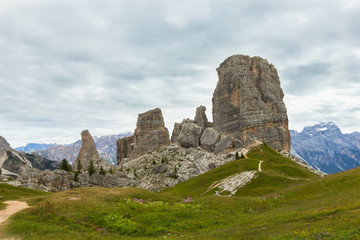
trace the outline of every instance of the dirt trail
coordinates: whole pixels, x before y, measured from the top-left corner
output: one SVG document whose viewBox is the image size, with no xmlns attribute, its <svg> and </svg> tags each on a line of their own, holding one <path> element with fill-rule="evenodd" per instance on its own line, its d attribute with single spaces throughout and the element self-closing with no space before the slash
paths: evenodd
<svg viewBox="0 0 360 240">
<path fill-rule="evenodd" d="M 9 217 L 15 213 L 24 209 L 29 208 L 29 206 L 26 202 L 14 201 L 5 201 L 7 202 L 3 202 L 8 205 L 7 206 L 6 209 L 0 211 L 0 224 L 6 221 Z"/>
<path fill-rule="evenodd" d="M 261 172 L 262 172 L 261 166 L 262 162 L 265 162 L 261 160 L 258 167 L 258 171 Z"/>
</svg>

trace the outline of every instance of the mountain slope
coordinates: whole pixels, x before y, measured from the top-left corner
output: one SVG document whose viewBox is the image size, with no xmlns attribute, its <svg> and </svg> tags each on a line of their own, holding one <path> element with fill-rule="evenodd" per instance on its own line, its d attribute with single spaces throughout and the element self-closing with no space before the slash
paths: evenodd
<svg viewBox="0 0 360 240">
<path fill-rule="evenodd" d="M 254 148 L 247 154 L 247 158 L 240 159 L 224 165 L 182 183 L 178 184 L 164 191 L 175 195 L 186 196 L 220 195 L 251 196 L 260 196 L 266 194 L 270 194 L 286 187 L 303 182 L 319 178 L 319 175 L 289 159 L 281 155 L 270 147 L 265 145 L 261 145 Z"/>
<path fill-rule="evenodd" d="M 331 122 L 327 123 L 322 122 L 310 127 L 305 127 L 302 132 L 291 131 L 292 146 L 291 153 L 297 157 L 305 161 L 314 168 L 329 174 L 338 172 L 354 168 L 360 165 L 360 133 L 343 134 L 335 124 Z"/>
<path fill-rule="evenodd" d="M 30 168 L 36 168 L 42 170 L 48 169 L 53 170 L 58 168 L 60 164 L 59 162 L 52 161 L 40 156 L 36 154 L 30 154 L 22 152 L 19 152 L 14 149 L 12 149 L 8 143 L 4 138 L 0 136 L 0 167 L 5 170 L 10 171 L 9 175 L 15 175 L 20 173 L 21 169 Z"/>
</svg>

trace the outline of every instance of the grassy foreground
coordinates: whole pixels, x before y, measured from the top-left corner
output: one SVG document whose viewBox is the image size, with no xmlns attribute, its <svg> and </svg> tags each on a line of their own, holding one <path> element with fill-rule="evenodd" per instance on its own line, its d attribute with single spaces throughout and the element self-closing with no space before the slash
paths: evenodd
<svg viewBox="0 0 360 240">
<path fill-rule="evenodd" d="M 27 201 L 32 207 L 13 216 L 3 231 L 10 236 L 18 236 L 24 239 L 360 239 L 360 168 L 320 178 L 281 156 L 267 146 L 260 146 L 252 151 L 247 159 L 237 160 L 214 170 L 178 185 L 161 193 L 155 193 L 139 189 L 129 188 L 108 189 L 99 187 L 74 189 L 69 191 L 52 194 L 40 195 L 35 191 Z M 262 166 L 263 172 L 233 197 L 218 197 L 206 191 L 212 183 L 238 172 L 257 169 L 259 160 L 265 161 Z"/>
</svg>

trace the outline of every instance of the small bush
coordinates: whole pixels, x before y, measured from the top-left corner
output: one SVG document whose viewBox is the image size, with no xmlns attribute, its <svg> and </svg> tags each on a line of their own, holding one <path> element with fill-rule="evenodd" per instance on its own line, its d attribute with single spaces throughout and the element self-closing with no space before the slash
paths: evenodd
<svg viewBox="0 0 360 240">
<path fill-rule="evenodd" d="M 236 151 L 235 158 L 236 160 L 240 159 L 239 153 L 237 152 Z"/>
</svg>

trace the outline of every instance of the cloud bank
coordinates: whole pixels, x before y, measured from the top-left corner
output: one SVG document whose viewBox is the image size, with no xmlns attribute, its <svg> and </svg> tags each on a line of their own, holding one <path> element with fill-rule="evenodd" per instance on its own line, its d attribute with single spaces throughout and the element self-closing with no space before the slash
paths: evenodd
<svg viewBox="0 0 360 240">
<path fill-rule="evenodd" d="M 305 126 L 320 121 L 332 121 L 339 125 L 345 132 L 360 131 L 360 78 L 360 4 L 356 1 L 333 0 L 327 1 L 265 1 L 205 0 L 193 1 L 137 0 L 131 1 L 59 0 L 47 1 L 3 0 L 0 4 L 0 132 L 14 147 L 30 142 L 47 142 L 68 143 L 80 138 L 81 129 L 89 129 L 93 136 L 132 131 L 135 127 L 137 114 L 158 107 L 162 108 L 167 127 L 171 130 L 175 121 L 194 116 L 196 106 L 206 105 L 208 116 L 211 120 L 211 98 L 217 82 L 216 68 L 224 59 L 234 54 L 242 54 L 264 57 L 278 69 L 284 93 L 290 122 L 290 128 L 300 130 Z"/>
</svg>

